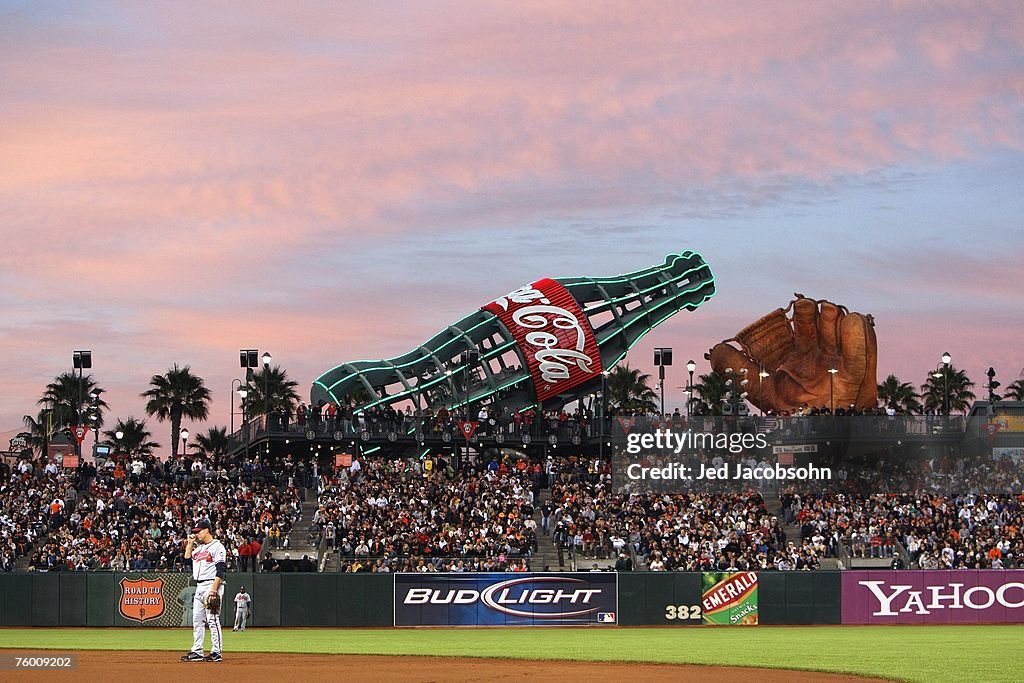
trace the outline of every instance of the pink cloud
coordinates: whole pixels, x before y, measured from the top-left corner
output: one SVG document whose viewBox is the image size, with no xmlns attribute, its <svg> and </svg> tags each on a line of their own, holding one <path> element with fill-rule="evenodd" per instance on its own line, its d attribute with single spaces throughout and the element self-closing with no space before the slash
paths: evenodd
<svg viewBox="0 0 1024 683">
<path fill-rule="evenodd" d="M 928 167 L 1024 148 L 1019 102 L 1024 92 L 1024 16 L 1013 4 L 860 6 L 848 3 L 708 4 L 453 3 L 433 9 L 256 7 L 249 3 L 173 13 L 138 4 L 73 9 L 76 15 L 12 14 L 0 30 L 0 203 L 9 235 L 0 254 L 10 332 L 0 335 L 0 350 L 30 375 L 6 380 L 19 388 L 17 401 L 0 395 L 0 417 L 9 421 L 65 362 L 66 349 L 78 343 L 104 347 L 133 365 L 110 379 L 132 385 L 117 396 L 134 411 L 148 376 L 176 359 L 190 358 L 224 386 L 236 347 L 258 344 L 275 349 L 304 384 L 334 362 L 375 349 L 378 356 L 401 352 L 480 303 L 438 274 L 432 280 L 436 309 L 403 295 L 402 286 L 419 292 L 432 275 L 418 271 L 388 290 L 388 260 L 376 272 L 354 271 L 344 260 L 386 241 L 400 251 L 413 238 L 493 241 L 518 228 L 559 220 L 621 224 L 642 211 L 706 215 L 779 201 L 803 185 L 832 187 L 894 167 Z M 731 335 L 762 302 L 722 293 L 728 315 L 702 308 L 700 333 L 678 330 L 689 347 Z M 396 304 L 382 310 L 365 288 Z M 935 274 L 923 266 L 919 281 L 933 285 Z"/>
</svg>

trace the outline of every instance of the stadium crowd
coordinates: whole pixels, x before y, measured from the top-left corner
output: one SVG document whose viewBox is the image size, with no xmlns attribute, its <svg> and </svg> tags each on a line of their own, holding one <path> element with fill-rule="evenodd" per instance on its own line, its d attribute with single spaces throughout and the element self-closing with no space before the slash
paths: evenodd
<svg viewBox="0 0 1024 683">
<path fill-rule="evenodd" d="M 459 471 L 442 458 L 354 461 L 351 466 L 322 474 L 318 506 L 310 532 L 341 557 L 343 571 L 526 571 L 537 544 L 534 502 L 539 489 L 538 468 L 528 466 L 527 461 L 467 459 Z"/>
<path fill-rule="evenodd" d="M 262 547 L 282 547 L 301 511 L 301 499 L 295 476 L 282 473 L 299 469 L 294 464 L 253 460 L 231 464 L 214 459 L 187 457 L 161 464 L 154 458 L 136 458 L 96 468 L 87 462 L 77 469 L 66 470 L 23 458 L 14 469 L 4 466 L 4 484 L 1 490 L 4 568 L 9 571 L 19 557 L 30 557 L 28 569 L 38 571 L 175 571 L 188 570 L 183 555 L 184 541 L 196 519 L 207 517 L 214 525 L 215 535 L 226 544 L 230 569 L 246 569 L 254 564 Z"/>
<path fill-rule="evenodd" d="M 925 470 L 913 461 L 890 462 L 880 469 L 862 468 L 849 478 L 842 490 L 811 494 L 790 488 L 781 494 L 785 521 L 799 524 L 801 540 L 826 547 L 830 555 L 839 555 L 841 545 L 852 558 L 895 558 L 900 547 L 908 553 L 912 566 L 924 569 L 981 569 L 1024 568 L 1024 492 L 1019 469 L 1012 460 L 966 462 L 948 459 L 934 463 Z M 901 560 L 894 560 L 894 566 L 901 567 Z M 874 492 L 884 488 L 888 493 Z"/>
<path fill-rule="evenodd" d="M 130 570 L 157 571 L 188 569 L 180 549 L 194 519 L 208 516 L 228 548 L 230 569 L 262 571 L 315 570 L 311 560 L 275 560 L 267 551 L 288 548 L 290 531 L 301 515 L 302 486 L 315 487 L 319 506 L 311 521 L 309 540 L 334 554 L 340 571 L 529 571 L 540 542 L 551 542 L 582 558 L 616 560 L 616 567 L 655 570 L 814 570 L 824 558 L 889 558 L 919 568 L 1024 568 L 1024 481 L 1014 462 L 889 458 L 842 473 L 839 484 L 827 492 L 791 487 L 780 491 L 781 515 L 771 514 L 763 496 L 774 496 L 774 489 L 623 494 L 612 486 L 610 459 L 563 456 L 536 460 L 500 455 L 492 458 L 466 458 L 458 465 L 436 456 L 405 460 L 355 459 L 350 467 L 313 467 L 289 457 L 271 462 L 257 457 L 230 461 L 190 455 L 163 463 L 148 457 L 65 470 L 40 458 L 0 464 L 0 568 L 11 572 L 21 557 L 36 571 Z M 799 531 L 787 539 L 785 526 L 794 524 Z"/>
</svg>

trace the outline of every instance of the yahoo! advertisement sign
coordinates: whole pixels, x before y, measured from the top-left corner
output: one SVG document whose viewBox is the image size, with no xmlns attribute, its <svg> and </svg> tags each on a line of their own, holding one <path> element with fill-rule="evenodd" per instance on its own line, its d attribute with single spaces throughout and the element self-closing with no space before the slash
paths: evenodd
<svg viewBox="0 0 1024 683">
<path fill-rule="evenodd" d="M 989 623 L 1024 623 L 1024 570 L 940 570 L 936 571 L 845 571 L 842 576 L 842 624 L 923 624 L 927 623 L 966 624 Z"/>
<path fill-rule="evenodd" d="M 543 574 L 508 573 L 502 574 L 401 574 L 394 574 L 395 610 L 394 622 L 396 626 L 578 625 L 595 624 L 615 624 L 617 620 L 617 577 L 616 573 L 593 572 L 589 573 Z"/>
</svg>

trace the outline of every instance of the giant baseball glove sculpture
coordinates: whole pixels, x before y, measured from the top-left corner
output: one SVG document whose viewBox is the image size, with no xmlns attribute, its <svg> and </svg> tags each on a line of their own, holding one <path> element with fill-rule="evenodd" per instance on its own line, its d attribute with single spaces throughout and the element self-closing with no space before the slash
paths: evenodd
<svg viewBox="0 0 1024 683">
<path fill-rule="evenodd" d="M 798 293 L 787 309 L 777 309 L 743 329 L 736 337 L 715 345 L 706 356 L 715 372 L 723 376 L 730 368 L 737 376 L 746 375 L 747 400 L 766 412 L 796 411 L 803 407 L 849 407 L 852 403 L 858 410 L 877 406 L 877 347 L 873 316 L 848 311 L 845 307 L 826 301 L 809 299 Z M 791 319 L 786 316 L 791 309 L 793 314 Z"/>
</svg>

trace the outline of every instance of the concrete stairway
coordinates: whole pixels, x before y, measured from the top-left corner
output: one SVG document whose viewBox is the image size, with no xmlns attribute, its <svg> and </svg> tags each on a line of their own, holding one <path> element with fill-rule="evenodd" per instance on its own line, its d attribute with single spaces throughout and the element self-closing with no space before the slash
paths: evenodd
<svg viewBox="0 0 1024 683">
<path fill-rule="evenodd" d="M 316 557 L 317 547 L 315 543 L 309 541 L 309 529 L 312 523 L 313 516 L 318 508 L 318 501 L 314 492 L 307 489 L 305 499 L 301 505 L 301 519 L 295 523 L 288 536 L 288 548 L 284 549 L 272 550 L 275 557 L 281 558 L 287 551 L 293 559 L 308 555 L 312 558 Z"/>
<path fill-rule="evenodd" d="M 551 571 L 564 571 L 570 569 L 567 552 L 563 559 L 565 566 L 560 567 L 558 561 L 558 552 L 553 543 L 553 538 L 552 534 L 544 535 L 542 529 L 542 516 L 541 508 L 545 500 L 545 492 L 542 491 L 534 513 L 534 519 L 537 525 L 537 537 L 538 549 L 531 560 L 531 571 L 543 571 L 546 566 Z"/>
<path fill-rule="evenodd" d="M 764 496 L 766 507 L 770 513 L 777 516 L 781 523 L 785 520 L 780 497 L 777 493 L 766 493 Z M 785 533 L 787 543 L 791 541 L 795 543 L 800 543 L 800 525 L 795 524 L 782 524 Z M 819 558 L 820 565 L 820 569 L 825 570 L 835 570 L 839 569 L 839 563 L 836 558 L 828 557 Z"/>
</svg>

